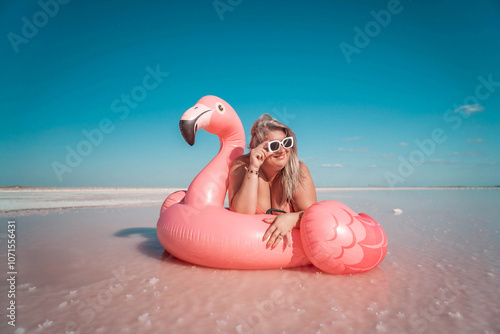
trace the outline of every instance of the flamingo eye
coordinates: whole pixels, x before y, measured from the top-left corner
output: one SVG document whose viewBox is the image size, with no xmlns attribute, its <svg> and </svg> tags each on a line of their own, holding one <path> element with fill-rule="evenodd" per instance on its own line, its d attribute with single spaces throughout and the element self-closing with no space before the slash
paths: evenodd
<svg viewBox="0 0 500 334">
<path fill-rule="evenodd" d="M 216 102 L 216 108 L 219 113 L 223 114 L 225 110 L 225 109 L 223 104 L 218 102 L 217 104 Z"/>
</svg>

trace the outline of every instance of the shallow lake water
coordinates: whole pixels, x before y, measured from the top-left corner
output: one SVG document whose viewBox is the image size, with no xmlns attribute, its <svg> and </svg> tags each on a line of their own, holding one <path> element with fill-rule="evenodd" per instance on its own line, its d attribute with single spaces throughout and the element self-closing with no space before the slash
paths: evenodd
<svg viewBox="0 0 500 334">
<path fill-rule="evenodd" d="M 48 211 L 32 211 L 21 208 L 1 215 L 0 246 L 3 254 L 7 254 L 7 221 L 16 221 L 16 328 L 7 324 L 9 283 L 2 279 L 0 305 L 4 313 L 0 333 L 334 333 L 496 333 L 500 332 L 500 234 L 500 190 L 455 189 L 409 190 L 342 190 L 318 189 L 318 200 L 339 200 L 358 212 L 365 212 L 381 223 L 389 239 L 389 248 L 386 258 L 378 267 L 366 273 L 349 276 L 337 276 L 324 273 L 312 266 L 289 269 L 263 270 L 224 270 L 195 266 L 177 259 L 164 251 L 156 236 L 156 223 L 163 193 L 142 191 L 142 198 L 150 198 L 149 202 L 128 202 L 120 207 L 108 207 L 100 202 L 91 204 L 99 208 L 57 209 L 57 205 Z M 89 191 L 80 201 L 96 198 L 109 201 L 102 193 Z M 62 202 L 66 199 L 52 194 L 41 195 L 47 201 Z M 0 266 L 7 277 L 7 255 L 0 257 Z M 404 211 L 399 215 L 392 214 L 395 207 Z"/>
</svg>

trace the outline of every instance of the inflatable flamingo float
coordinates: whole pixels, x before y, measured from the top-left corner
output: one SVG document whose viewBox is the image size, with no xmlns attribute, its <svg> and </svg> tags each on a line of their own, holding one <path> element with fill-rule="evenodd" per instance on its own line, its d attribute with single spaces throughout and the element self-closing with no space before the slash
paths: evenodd
<svg viewBox="0 0 500 334">
<path fill-rule="evenodd" d="M 357 214 L 340 202 L 332 201 L 317 202 L 304 212 L 300 228 L 292 231 L 292 247 L 278 247 L 273 250 L 265 246 L 262 238 L 269 225 L 262 220 L 272 216 L 263 214 L 253 215 L 233 212 L 223 207 L 228 181 L 229 170 L 233 161 L 244 152 L 245 140 L 244 129 L 238 116 L 232 107 L 225 101 L 215 96 L 205 96 L 183 114 L 179 124 L 183 137 L 190 145 L 194 145 L 196 133 L 200 128 L 218 136 L 220 141 L 220 150 L 216 156 L 193 180 L 187 191 L 179 191 L 168 196 L 163 205 L 157 227 L 158 239 L 167 252 L 180 259 L 195 264 L 210 267 L 229 269 L 266 269 L 296 267 L 312 263 L 323 271 L 334 274 L 350 274 L 364 272 L 376 267 L 383 259 L 387 251 L 387 240 L 385 232 L 377 222 L 366 214 Z"/>
</svg>

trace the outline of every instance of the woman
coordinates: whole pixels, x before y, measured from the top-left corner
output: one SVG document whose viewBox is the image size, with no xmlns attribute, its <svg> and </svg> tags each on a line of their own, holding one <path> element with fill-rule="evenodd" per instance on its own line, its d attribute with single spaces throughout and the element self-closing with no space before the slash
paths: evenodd
<svg viewBox="0 0 500 334">
<path fill-rule="evenodd" d="M 241 213 L 251 214 L 268 213 L 278 214 L 275 218 L 271 218 L 263 220 L 271 225 L 263 236 L 263 241 L 267 241 L 266 247 L 275 248 L 285 237 L 286 243 L 291 248 L 291 232 L 293 228 L 299 228 L 302 214 L 308 207 L 317 201 L 315 187 L 309 171 L 306 165 L 299 161 L 295 134 L 289 127 L 272 118 L 269 114 L 264 114 L 256 120 L 251 129 L 250 152 L 241 156 L 234 161 L 230 170 L 228 194 L 230 210 Z"/>
</svg>

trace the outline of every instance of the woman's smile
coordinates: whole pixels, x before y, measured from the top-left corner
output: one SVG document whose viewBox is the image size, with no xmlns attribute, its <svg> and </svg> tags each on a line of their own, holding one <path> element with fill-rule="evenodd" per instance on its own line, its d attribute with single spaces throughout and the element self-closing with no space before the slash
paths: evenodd
<svg viewBox="0 0 500 334">
<path fill-rule="evenodd" d="M 287 156 L 287 152 L 280 152 L 282 153 L 274 154 L 273 156 L 275 159 L 282 160 L 286 158 Z"/>
</svg>

